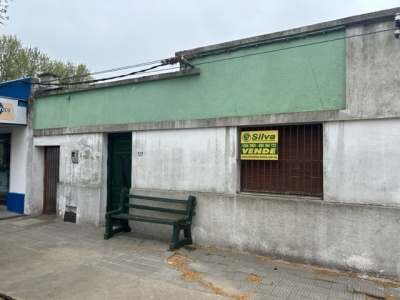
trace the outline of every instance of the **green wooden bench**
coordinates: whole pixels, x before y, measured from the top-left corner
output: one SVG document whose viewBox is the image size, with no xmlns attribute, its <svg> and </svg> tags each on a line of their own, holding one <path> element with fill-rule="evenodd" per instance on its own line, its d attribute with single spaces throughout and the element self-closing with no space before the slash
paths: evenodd
<svg viewBox="0 0 400 300">
<path fill-rule="evenodd" d="M 121 193 L 120 203 L 118 209 L 105 213 L 106 223 L 104 239 L 110 239 L 115 233 L 124 232 L 130 232 L 129 220 L 136 221 L 172 225 L 173 229 L 171 241 L 169 250 L 173 251 L 182 245 L 192 244 L 191 229 L 192 218 L 195 214 L 194 209 L 197 199 L 193 196 L 189 196 L 187 200 L 182 200 L 138 195 L 128 194 L 128 189 L 123 189 Z M 183 239 L 180 239 L 180 234 L 183 229 Z"/>
</svg>

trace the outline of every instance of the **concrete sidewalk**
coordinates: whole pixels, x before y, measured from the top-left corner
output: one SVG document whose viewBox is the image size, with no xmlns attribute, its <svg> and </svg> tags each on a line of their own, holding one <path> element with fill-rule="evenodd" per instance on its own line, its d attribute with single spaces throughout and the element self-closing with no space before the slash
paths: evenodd
<svg viewBox="0 0 400 300">
<path fill-rule="evenodd" d="M 6 219 L 10 219 L 15 217 L 19 217 L 23 215 L 21 214 L 15 213 L 7 210 L 7 206 L 3 205 L 0 205 L 0 220 Z"/>
<path fill-rule="evenodd" d="M 162 241 L 133 233 L 126 233 L 118 235 L 109 240 L 103 240 L 103 228 L 99 228 L 57 221 L 50 214 L 36 217 L 23 217 L 0 220 L 0 297 L 19 300 L 29 299 L 297 299 L 400 299 L 400 284 L 363 279 L 335 272 L 282 262 L 256 256 L 194 245 L 183 248 L 175 252 L 168 251 L 168 241 Z"/>
</svg>

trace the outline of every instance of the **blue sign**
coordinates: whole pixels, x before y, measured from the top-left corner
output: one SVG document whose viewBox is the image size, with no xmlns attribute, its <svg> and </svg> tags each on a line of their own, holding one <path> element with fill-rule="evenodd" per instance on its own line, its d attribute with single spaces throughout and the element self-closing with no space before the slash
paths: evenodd
<svg viewBox="0 0 400 300">
<path fill-rule="evenodd" d="M 32 78 L 25 78 L 21 79 L 10 81 L 0 83 L 0 96 L 27 101 L 29 98 L 31 92 L 31 88 Z"/>
</svg>

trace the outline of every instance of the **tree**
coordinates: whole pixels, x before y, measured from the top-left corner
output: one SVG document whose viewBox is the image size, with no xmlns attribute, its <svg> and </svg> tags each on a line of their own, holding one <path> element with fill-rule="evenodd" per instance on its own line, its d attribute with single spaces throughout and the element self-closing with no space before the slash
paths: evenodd
<svg viewBox="0 0 400 300">
<path fill-rule="evenodd" d="M 29 47 L 24 47 L 21 42 L 15 35 L 0 35 L 0 81 L 7 81 L 25 77 L 34 77 L 41 73 L 53 73 L 61 77 L 61 83 L 67 84 L 90 80 L 94 78 L 90 75 L 90 71 L 85 64 L 75 64 L 69 61 L 65 62 L 60 60 L 52 59 L 46 54 L 42 53 L 37 47 L 27 46 Z"/>
<path fill-rule="evenodd" d="M 3 25 L 5 21 L 9 19 L 7 12 L 8 12 L 8 5 L 9 1 L 7 0 L 0 0 L 0 25 Z"/>
</svg>

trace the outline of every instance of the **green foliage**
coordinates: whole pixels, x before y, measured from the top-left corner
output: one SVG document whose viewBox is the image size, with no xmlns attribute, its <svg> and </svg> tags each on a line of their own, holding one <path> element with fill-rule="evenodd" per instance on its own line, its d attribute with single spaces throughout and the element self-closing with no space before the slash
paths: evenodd
<svg viewBox="0 0 400 300">
<path fill-rule="evenodd" d="M 61 83 L 71 83 L 84 81 L 93 79 L 93 77 L 89 75 L 90 71 L 85 64 L 75 64 L 69 61 L 65 62 L 59 60 L 51 59 L 48 55 L 43 53 L 36 47 L 28 46 L 29 47 L 24 47 L 19 39 L 13 35 L 3 35 L 0 36 L 0 81 L 7 81 L 25 77 L 34 77 L 42 73 L 53 73 L 61 77 Z"/>
</svg>

